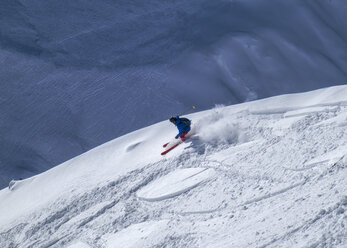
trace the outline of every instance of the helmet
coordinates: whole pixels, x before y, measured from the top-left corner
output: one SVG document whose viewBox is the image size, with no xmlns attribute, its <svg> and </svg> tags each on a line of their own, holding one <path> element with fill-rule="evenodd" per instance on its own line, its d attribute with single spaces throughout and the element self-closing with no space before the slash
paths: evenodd
<svg viewBox="0 0 347 248">
<path fill-rule="evenodd" d="M 176 117 L 171 116 L 169 120 L 171 120 L 169 121 L 175 124 L 177 119 L 176 118 Z"/>
</svg>

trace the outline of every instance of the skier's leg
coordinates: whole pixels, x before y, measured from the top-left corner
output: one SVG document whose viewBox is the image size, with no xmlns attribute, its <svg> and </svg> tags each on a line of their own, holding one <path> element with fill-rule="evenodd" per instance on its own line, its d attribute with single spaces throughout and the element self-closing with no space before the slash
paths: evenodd
<svg viewBox="0 0 347 248">
<path fill-rule="evenodd" d="M 186 138 L 184 137 L 186 136 L 188 132 L 183 132 L 183 133 L 180 137 L 182 141 L 185 141 Z"/>
</svg>

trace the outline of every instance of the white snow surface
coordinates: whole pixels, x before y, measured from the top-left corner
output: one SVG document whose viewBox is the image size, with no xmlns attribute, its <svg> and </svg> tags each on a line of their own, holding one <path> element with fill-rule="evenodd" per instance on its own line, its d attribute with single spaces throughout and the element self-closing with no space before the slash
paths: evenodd
<svg viewBox="0 0 347 248">
<path fill-rule="evenodd" d="M 210 110 L 189 115 L 195 130 L 192 137 L 164 156 L 160 155 L 164 144 L 177 134 L 173 125 L 167 121 L 135 131 L 107 143 L 36 176 L 24 180 L 11 182 L 11 187 L 0 190 L 0 247 L 96 247 L 100 248 L 113 247 L 209 247 L 213 248 L 234 247 L 347 247 L 347 114 L 347 86 L 337 86 L 298 94 L 284 95 L 226 107 L 220 106 Z"/>
</svg>

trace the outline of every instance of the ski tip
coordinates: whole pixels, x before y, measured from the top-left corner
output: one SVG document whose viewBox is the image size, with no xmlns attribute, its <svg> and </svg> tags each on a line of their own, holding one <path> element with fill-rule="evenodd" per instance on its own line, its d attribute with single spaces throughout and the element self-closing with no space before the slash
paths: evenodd
<svg viewBox="0 0 347 248">
<path fill-rule="evenodd" d="M 165 155 L 166 154 L 175 148 L 180 144 L 183 142 L 179 142 L 181 143 L 178 143 L 168 149 L 161 153 L 161 155 Z"/>
</svg>

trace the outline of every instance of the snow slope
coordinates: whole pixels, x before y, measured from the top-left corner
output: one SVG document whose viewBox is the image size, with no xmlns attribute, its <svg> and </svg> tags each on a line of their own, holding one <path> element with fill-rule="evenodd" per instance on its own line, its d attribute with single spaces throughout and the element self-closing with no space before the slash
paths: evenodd
<svg viewBox="0 0 347 248">
<path fill-rule="evenodd" d="M 102 248 L 129 247 L 274 247 L 346 247 L 347 243 L 347 179 L 347 86 L 337 86 L 305 93 L 286 95 L 225 107 L 221 107 L 189 115 L 194 124 L 195 135 L 165 156 L 161 156 L 162 146 L 176 134 L 175 128 L 167 121 L 133 132 L 109 142 L 41 174 L 25 180 L 13 182 L 10 188 L 0 190 L 0 247 L 98 247 Z"/>
<path fill-rule="evenodd" d="M 202 110 L 210 109 L 216 104 L 232 104 L 287 93 L 301 92 L 345 83 L 347 79 L 347 0 L 278 0 L 274 1 L 264 0 L 131 0 L 0 0 L 0 127 L 1 131 L 0 146 L 0 188 L 5 187 L 11 179 L 26 178 L 41 172 L 119 136 L 166 119 L 192 105 Z"/>
</svg>

